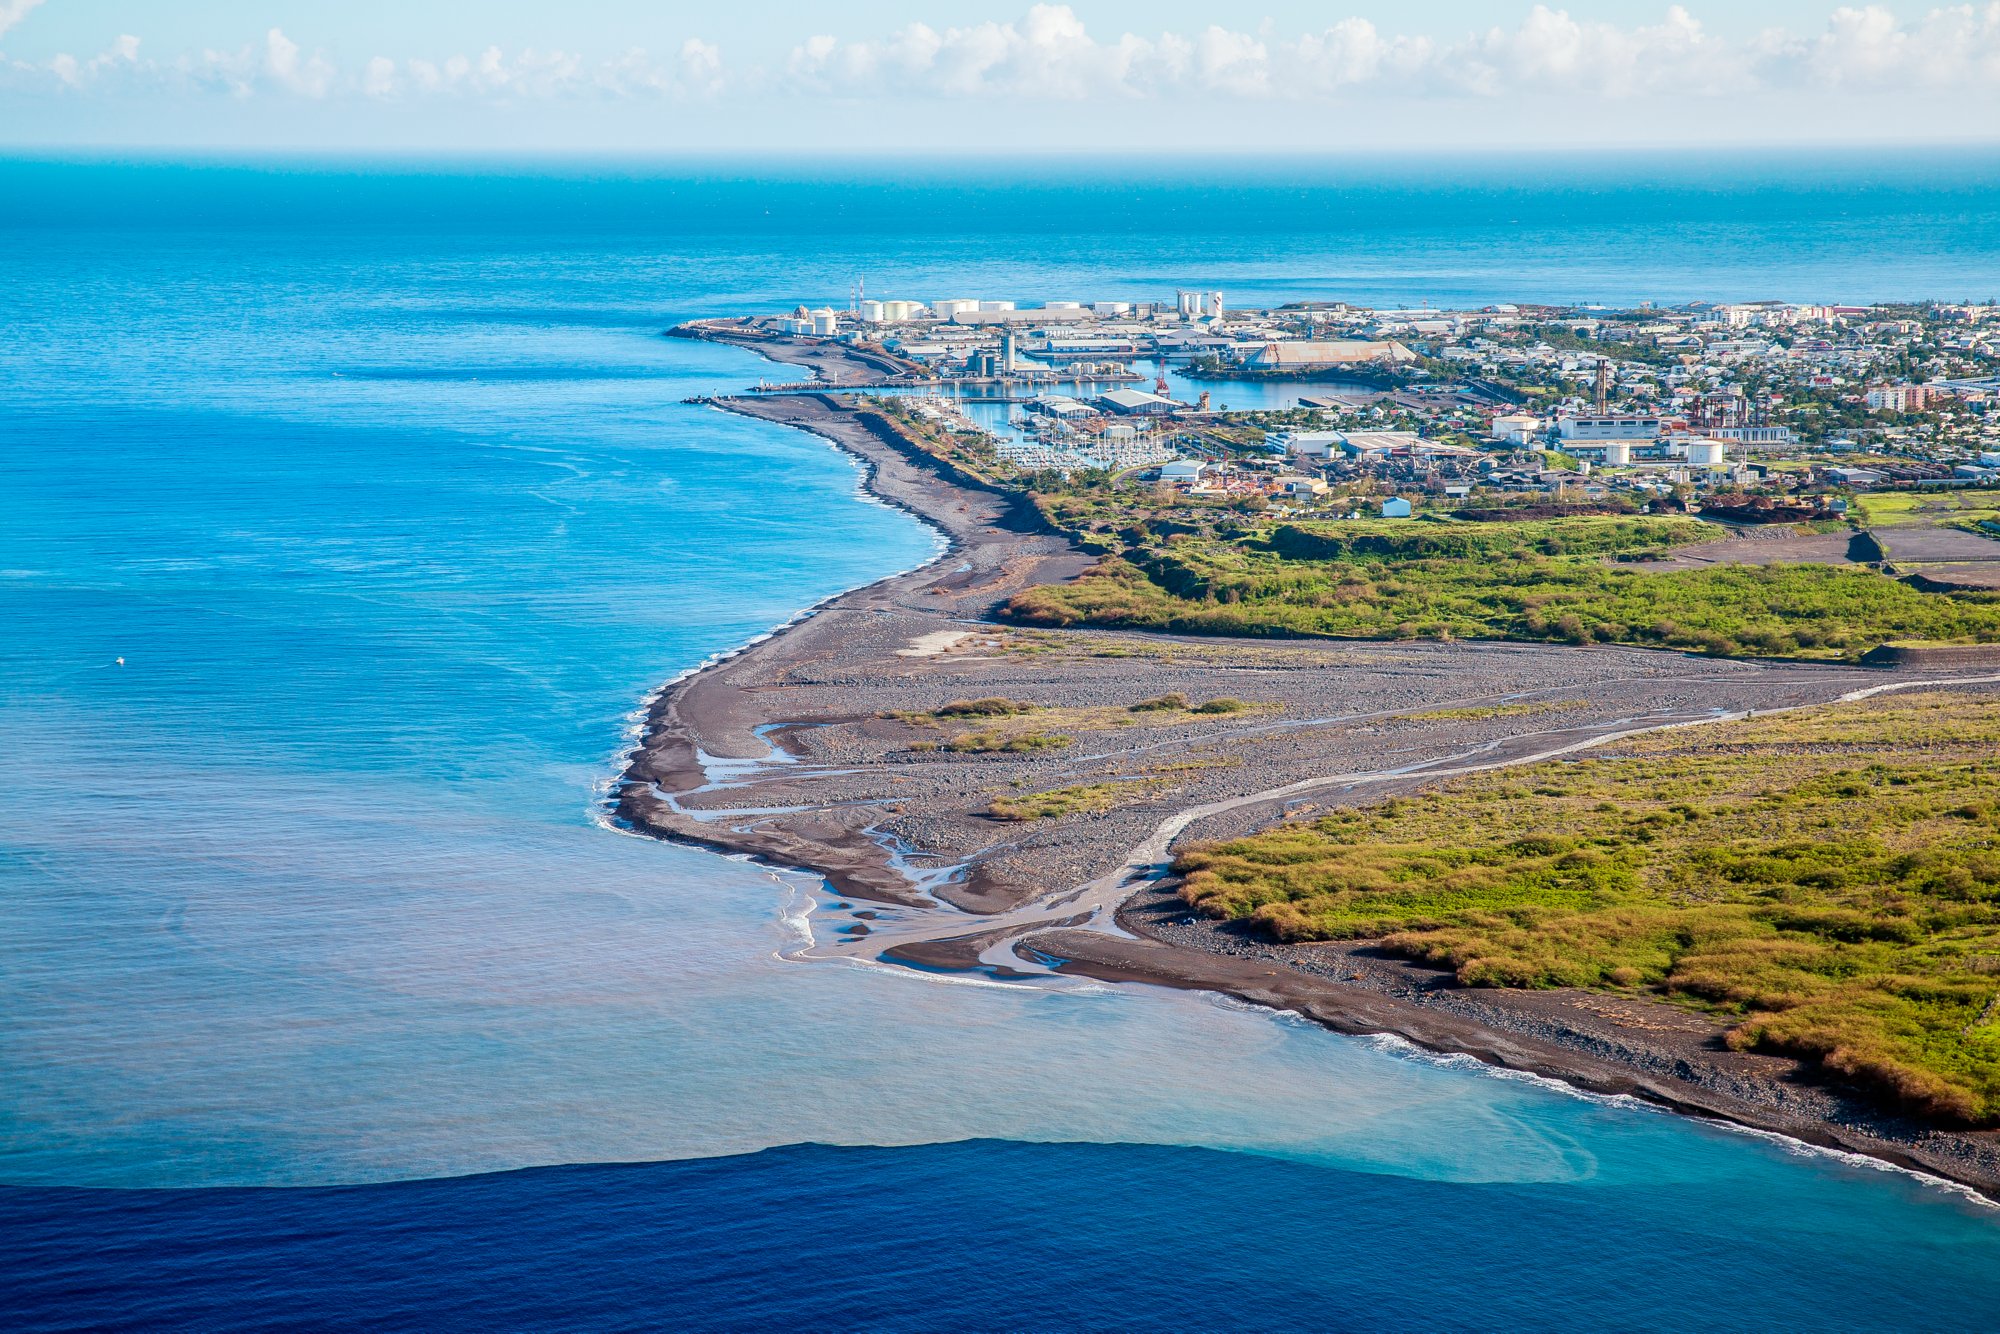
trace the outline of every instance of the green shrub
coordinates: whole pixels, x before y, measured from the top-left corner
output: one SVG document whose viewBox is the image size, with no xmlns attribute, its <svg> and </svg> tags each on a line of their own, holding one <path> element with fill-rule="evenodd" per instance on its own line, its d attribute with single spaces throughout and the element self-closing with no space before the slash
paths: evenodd
<svg viewBox="0 0 2000 1334">
<path fill-rule="evenodd" d="M 1033 703 L 1000 697 L 989 697 L 980 699 L 951 701 L 935 710 L 936 716 L 946 718 L 1011 716 L 1031 712 L 1040 707 Z"/>
<path fill-rule="evenodd" d="M 956 753 L 995 753 L 1018 754 L 1033 753 L 1067 747 L 1073 740 L 1066 735 L 1051 733 L 1029 733 L 1010 737 L 998 732 L 987 731 L 962 735 L 946 743 L 942 749 Z"/>
<path fill-rule="evenodd" d="M 1633 740 L 1625 757 L 1558 762 L 1455 779 L 1429 794 L 1185 851 L 1176 862 L 1185 901 L 1211 915 L 1248 920 L 1278 940 L 1379 939 L 1386 948 L 1452 970 L 1464 986 L 1616 988 L 1681 999 L 1729 1019 L 1731 1044 L 1810 1058 L 1896 1102 L 1941 1119 L 2000 1123 L 2000 768 L 2000 700 L 1990 696 L 1900 696 Z"/>
</svg>

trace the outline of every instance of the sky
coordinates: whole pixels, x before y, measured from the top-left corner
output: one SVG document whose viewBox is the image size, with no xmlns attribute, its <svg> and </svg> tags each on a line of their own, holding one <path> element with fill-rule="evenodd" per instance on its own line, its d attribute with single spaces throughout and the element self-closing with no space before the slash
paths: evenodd
<svg viewBox="0 0 2000 1334">
<path fill-rule="evenodd" d="M 1959 144 L 2000 143 L 2000 0 L 1953 5 L 1834 5 L 1821 0 L 1583 0 L 1570 4 L 1474 3 L 1470 0 L 1073 0 L 1066 4 L 994 0 L 780 0 L 481 0 L 476 5 L 370 0 L 0 0 L 0 144 L 14 149 L 143 148 L 267 151 L 650 153 L 1255 151 L 1260 153 L 1619 147 Z"/>
</svg>

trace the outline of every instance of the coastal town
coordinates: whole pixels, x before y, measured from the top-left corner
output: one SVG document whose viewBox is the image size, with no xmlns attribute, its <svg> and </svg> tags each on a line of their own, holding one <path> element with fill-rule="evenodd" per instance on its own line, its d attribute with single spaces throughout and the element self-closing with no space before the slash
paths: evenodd
<svg viewBox="0 0 2000 1334">
<path fill-rule="evenodd" d="M 1335 302 L 1298 302 L 1265 309 L 1228 306 L 1220 290 L 1183 291 L 1160 301 L 874 300 L 857 288 L 844 309 L 801 306 L 789 314 L 704 323 L 709 334 L 748 342 L 841 344 L 881 372 L 845 386 L 911 396 L 913 409 L 954 432 L 987 435 L 1000 457 L 1026 469 L 1098 469 L 1198 497 L 1238 499 L 1312 517 L 1397 517 L 1431 509 L 1534 502 L 1698 511 L 1741 522 L 1838 519 L 1855 492 L 1981 489 L 2000 485 L 2000 304 L 1935 304 L 1856 306 L 1762 302 L 1621 309 L 1502 304 L 1470 309 L 1375 309 Z M 762 385 L 763 393 L 829 388 L 816 382 Z"/>
</svg>

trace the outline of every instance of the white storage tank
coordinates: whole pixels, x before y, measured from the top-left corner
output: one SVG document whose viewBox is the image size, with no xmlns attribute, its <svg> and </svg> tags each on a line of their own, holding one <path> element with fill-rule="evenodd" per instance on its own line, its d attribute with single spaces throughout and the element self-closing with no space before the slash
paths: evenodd
<svg viewBox="0 0 2000 1334">
<path fill-rule="evenodd" d="M 817 336 L 828 337 L 836 336 L 839 331 L 839 313 L 830 308 L 820 308 L 811 312 L 812 333 Z"/>
<path fill-rule="evenodd" d="M 961 315 L 977 313 L 980 308 L 980 303 L 977 299 L 957 298 L 937 301 L 932 303 L 932 309 L 940 320 L 953 321 Z"/>
<path fill-rule="evenodd" d="M 1703 439 L 1691 441 L 1688 446 L 1688 462 L 1690 466 L 1703 467 L 1722 466 L 1726 461 L 1727 443 L 1723 441 Z"/>
<path fill-rule="evenodd" d="M 871 299 L 863 299 L 859 304 L 859 317 L 864 323 L 877 324 L 884 322 L 884 303 L 880 301 Z"/>
<path fill-rule="evenodd" d="M 1631 442 L 1615 440 L 1605 442 L 1604 451 L 1604 462 L 1606 466 L 1620 466 L 1629 465 L 1631 458 Z"/>
</svg>

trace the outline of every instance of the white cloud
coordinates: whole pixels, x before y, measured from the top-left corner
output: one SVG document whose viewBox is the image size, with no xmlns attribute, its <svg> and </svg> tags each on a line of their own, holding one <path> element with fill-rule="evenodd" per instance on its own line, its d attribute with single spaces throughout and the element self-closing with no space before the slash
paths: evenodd
<svg viewBox="0 0 2000 1334">
<path fill-rule="evenodd" d="M 680 51 L 679 68 L 681 87 L 696 94 L 710 96 L 720 93 L 724 86 L 721 48 L 715 44 L 690 36 L 684 42 Z"/>
<path fill-rule="evenodd" d="M 515 104 L 560 100 L 713 99 L 740 92 L 763 98 L 782 93 L 888 106 L 913 98 L 1010 100 L 1033 107 L 1094 101 L 1166 104 L 1161 114 L 1206 116 L 1231 104 L 1353 102 L 1374 106 L 1434 101 L 1446 116 L 1483 103 L 1534 104 L 1544 116 L 1588 116 L 1593 106 L 1624 101 L 1705 99 L 1723 115 L 1737 97 L 1782 96 L 1790 108 L 1845 106 L 1869 98 L 1915 124 L 1908 102 L 1965 108 L 1956 123 L 1978 122 L 2000 105 L 2000 0 L 1946 6 L 1907 18 L 1879 5 L 1830 9 L 1823 23 L 1739 40 L 1710 33 L 1695 11 L 1720 0 L 1692 0 L 1664 8 L 1656 22 L 1614 23 L 1583 19 L 1549 2 L 1518 10 L 1519 20 L 1474 31 L 1398 31 L 1361 17 L 1337 18 L 1311 31 L 1285 32 L 1271 22 L 1180 31 L 1093 33 L 1071 4 L 1035 3 L 1017 16 L 938 28 L 919 22 L 882 35 L 820 33 L 794 41 L 776 70 L 732 69 L 717 46 L 695 35 L 657 56 L 637 47 L 612 56 L 484 45 L 452 54 L 379 54 L 345 65 L 276 27 L 240 47 L 150 58 L 127 36 L 94 57 L 59 54 L 36 63 L 0 60 L 0 87 L 75 96 L 97 91 L 328 101 L 449 99 Z M 40 0 L 0 0 L 0 33 L 21 20 Z"/>
<path fill-rule="evenodd" d="M 1428 37 L 1384 37 L 1370 20 L 1362 18 L 1349 18 L 1336 23 L 1321 32 L 1305 34 L 1279 48 L 1290 66 L 1284 77 L 1293 86 L 1325 94 L 1386 78 L 1402 80 L 1422 73 L 1433 60 L 1433 44 Z"/>
<path fill-rule="evenodd" d="M 854 96 L 907 93 L 960 97 L 995 96 L 1066 100 L 1137 93 L 1161 79 L 1174 79 L 1187 68 L 1194 46 L 1175 36 L 1149 40 L 1129 33 L 1110 43 L 1096 42 L 1069 5 L 1036 4 L 1018 21 L 985 23 L 940 31 L 916 22 L 881 41 L 846 41 L 827 34 L 810 37 L 793 49 L 786 70 L 795 87 Z M 1210 58 L 1227 65 L 1227 49 Z"/>
<path fill-rule="evenodd" d="M 642 96 L 709 97 L 724 89 L 723 55 L 716 45 L 691 36 L 672 59 L 657 61 L 638 48 L 597 64 L 571 52 L 526 50 L 512 54 L 493 44 L 473 55 L 458 54 L 437 58 L 376 56 L 345 70 L 319 51 L 309 52 L 275 26 L 257 43 L 230 50 L 207 49 L 165 61 L 142 59 L 137 37 L 121 36 L 104 52 L 85 61 L 65 52 L 38 63 L 0 61 L 0 86 L 18 89 L 206 92 L 241 99 L 276 95 L 315 101 L 351 97 L 379 100 L 432 96 L 515 102 L 577 97 L 618 98 Z"/>
<path fill-rule="evenodd" d="M 33 10 L 42 4 L 44 0 L 0 0 L 0 36 L 4 34 L 18 24 Z"/>
<path fill-rule="evenodd" d="M 373 98 L 387 98 L 397 95 L 399 85 L 395 60 L 377 55 L 369 60 L 363 70 L 361 88 L 364 95 Z"/>
<path fill-rule="evenodd" d="M 1579 22 L 1568 13 L 1538 4 L 1517 28 L 1495 29 L 1441 51 L 1437 64 L 1449 83 L 1480 95 L 1496 95 L 1554 88 L 1570 93 L 1616 98 L 1656 93 L 1709 94 L 1742 89 L 1747 66 L 1741 54 L 1706 35 L 1700 22 L 1681 5 L 1671 7 L 1660 24 L 1623 28 L 1612 24 Z"/>
<path fill-rule="evenodd" d="M 1980 6 L 1963 5 L 1933 10 L 1917 22 L 1906 25 L 1881 6 L 1838 9 L 1830 18 L 1825 32 L 1809 42 L 1780 45 L 1778 54 L 1806 78 L 1843 88 L 1888 91 L 1917 87 L 2000 87 L 2000 2 Z"/>
<path fill-rule="evenodd" d="M 264 60 L 264 73 L 278 86 L 302 96 L 315 99 L 325 97 L 331 89 L 335 76 L 333 66 L 317 53 L 302 60 L 300 47 L 278 28 L 274 27 L 267 32 Z"/>
<path fill-rule="evenodd" d="M 1211 26 L 1190 38 L 1170 32 L 1099 39 L 1067 4 L 1035 4 L 1021 19 L 936 30 L 918 22 L 882 40 L 813 35 L 793 48 L 785 71 L 797 90 L 861 98 L 913 93 L 941 97 L 1020 97 L 1080 100 L 1102 95 L 1289 100 L 1334 97 L 1348 91 L 1475 98 L 1559 97 L 1601 99 L 1665 96 L 1730 96 L 1804 85 L 1839 85 L 1881 92 L 1954 90 L 2000 98 L 2000 0 L 1938 9 L 1909 24 L 1882 7 L 1834 9 L 1820 32 L 1802 36 L 1781 31 L 1736 44 L 1715 37 L 1684 4 L 1667 7 L 1660 21 L 1629 26 L 1580 20 L 1566 10 L 1536 3 L 1518 23 L 1447 39 L 1425 33 L 1387 34 L 1366 18 L 1344 18 L 1317 32 L 1284 35 Z"/>
</svg>

